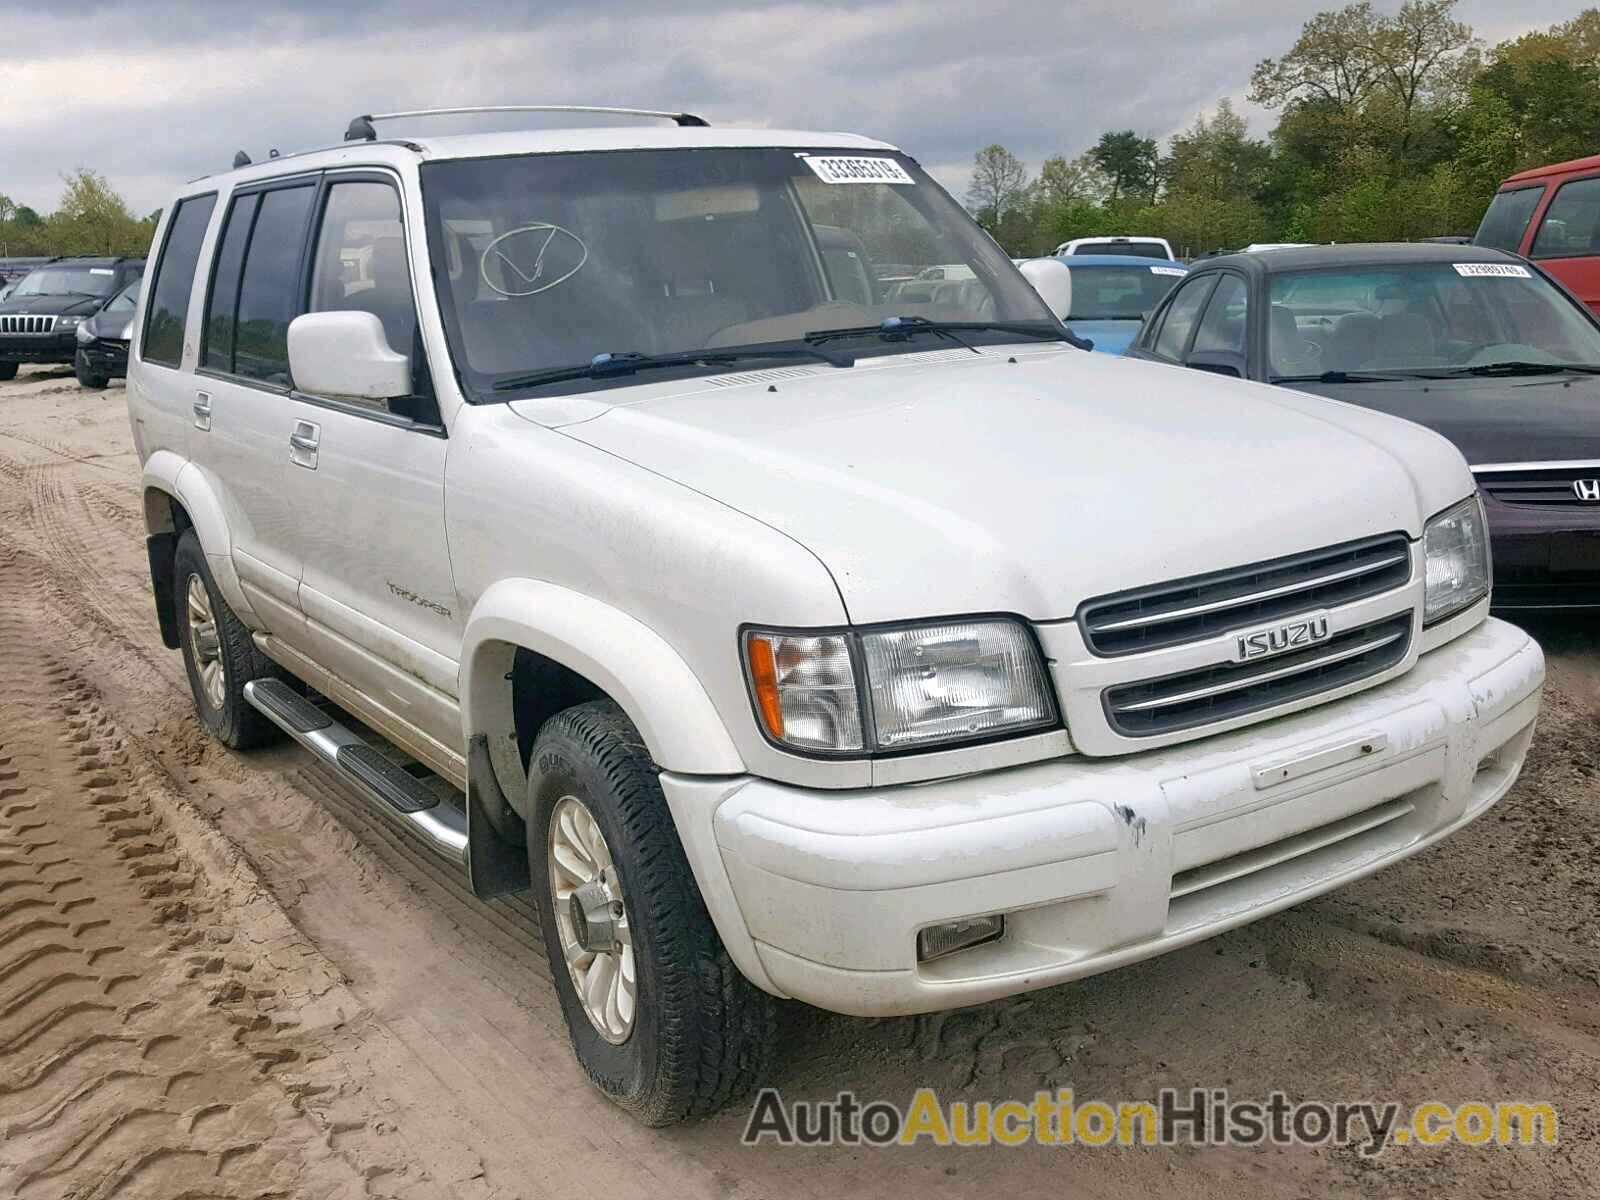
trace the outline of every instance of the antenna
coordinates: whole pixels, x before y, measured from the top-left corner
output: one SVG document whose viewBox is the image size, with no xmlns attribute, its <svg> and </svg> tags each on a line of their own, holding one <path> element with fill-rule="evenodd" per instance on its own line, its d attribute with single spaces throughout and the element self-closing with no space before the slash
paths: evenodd
<svg viewBox="0 0 1600 1200">
<path fill-rule="evenodd" d="M 232 163 L 233 169 L 239 169 L 245 166 L 251 165 L 252 161 L 251 157 L 242 149 L 235 153 Z"/>
<path fill-rule="evenodd" d="M 480 106 L 406 111 L 358 116 L 351 121 L 344 136 L 346 141 L 376 141 L 374 121 L 491 113 L 582 113 L 645 117 L 672 121 L 681 127 L 707 127 L 709 122 L 693 113 L 616 107 L 564 105 L 512 105 L 508 106 Z"/>
</svg>

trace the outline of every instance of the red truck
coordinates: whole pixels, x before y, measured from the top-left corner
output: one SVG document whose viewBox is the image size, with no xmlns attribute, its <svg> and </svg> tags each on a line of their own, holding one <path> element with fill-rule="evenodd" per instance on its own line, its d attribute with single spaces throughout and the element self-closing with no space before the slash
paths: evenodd
<svg viewBox="0 0 1600 1200">
<path fill-rule="evenodd" d="M 1511 176 L 1500 186 L 1473 239 L 1475 244 L 1511 251 L 1535 260 L 1593 310 L 1600 313 L 1600 154 L 1532 169 Z"/>
</svg>

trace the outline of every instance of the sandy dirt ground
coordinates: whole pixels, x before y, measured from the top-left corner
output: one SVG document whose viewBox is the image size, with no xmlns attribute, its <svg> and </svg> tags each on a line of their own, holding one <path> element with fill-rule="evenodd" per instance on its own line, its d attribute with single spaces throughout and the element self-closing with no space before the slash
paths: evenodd
<svg viewBox="0 0 1600 1200">
<path fill-rule="evenodd" d="M 477 902 L 453 873 L 367 817 L 333 778 L 292 746 L 240 757 L 209 742 L 194 723 L 180 658 L 159 645 L 145 560 L 138 480 L 121 388 L 87 393 L 63 370 L 32 370 L 0 388 L 0 1197 L 97 1197 L 723 1197 L 1058 1195 L 1075 1197 L 1584 1196 L 1600 1194 L 1600 622 L 1539 625 L 1552 665 L 1545 712 L 1523 780 L 1489 816 L 1429 853 L 1342 892 L 1162 959 L 1070 986 L 944 1016 L 860 1023 L 794 1006 L 773 1082 L 790 1097 L 826 1098 L 841 1088 L 901 1102 L 927 1083 L 958 1099 L 1029 1099 L 1038 1087 L 1072 1087 L 1079 1098 L 1147 1099 L 1163 1087 L 1226 1087 L 1234 1097 L 1427 1100 L 1549 1099 L 1563 1117 L 1559 1148 L 1396 1148 L 1370 1159 L 1349 1148 L 744 1149 L 744 1107 L 702 1124 L 663 1132 L 642 1130 L 591 1092 L 569 1052 L 526 902 Z"/>
</svg>

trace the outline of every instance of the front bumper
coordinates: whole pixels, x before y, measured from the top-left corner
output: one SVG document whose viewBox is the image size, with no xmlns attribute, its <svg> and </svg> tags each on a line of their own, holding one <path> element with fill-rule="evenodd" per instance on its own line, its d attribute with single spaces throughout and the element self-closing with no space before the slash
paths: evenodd
<svg viewBox="0 0 1600 1200">
<path fill-rule="evenodd" d="M 127 374 L 128 354 L 128 343 L 101 339 L 80 345 L 76 349 L 77 358 L 94 374 L 110 377 L 123 377 Z"/>
<path fill-rule="evenodd" d="M 806 790 L 752 778 L 714 780 L 664 774 L 663 786 L 703 895 L 734 961 L 759 987 L 830 1010 L 874 1017 L 947 1009 L 1075 979 L 1171 950 L 1295 904 L 1405 858 L 1476 818 L 1507 791 L 1522 766 L 1539 707 L 1545 660 L 1537 644 L 1519 629 L 1494 619 L 1421 658 L 1411 672 L 1383 686 L 1285 718 L 1160 751 L 1103 759 L 1072 758 L 927 784 L 856 791 Z M 1008 914 L 1002 940 L 925 963 L 916 961 L 915 934 L 926 925 L 997 912 Z"/>
<path fill-rule="evenodd" d="M 1488 496 L 1485 507 L 1489 517 L 1494 574 L 1493 606 L 1497 612 L 1600 608 L 1600 505 L 1532 506 L 1506 504 Z"/>
<path fill-rule="evenodd" d="M 77 346 L 74 329 L 61 333 L 53 333 L 42 335 L 0 335 L 0 362 L 41 363 L 73 363 Z"/>
</svg>

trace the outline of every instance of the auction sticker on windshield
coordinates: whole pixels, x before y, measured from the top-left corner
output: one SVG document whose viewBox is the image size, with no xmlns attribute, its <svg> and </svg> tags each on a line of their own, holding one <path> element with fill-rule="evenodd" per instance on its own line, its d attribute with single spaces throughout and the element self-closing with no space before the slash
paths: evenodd
<svg viewBox="0 0 1600 1200">
<path fill-rule="evenodd" d="M 1160 275 L 1173 276 L 1183 276 L 1187 274 L 1186 270 L 1182 268 L 1158 266 L 1153 266 L 1149 268 L 1152 273 Z"/>
<path fill-rule="evenodd" d="M 1499 277 L 1532 278 L 1531 273 L 1526 267 L 1515 264 L 1475 263 L 1455 263 L 1454 268 L 1458 274 L 1464 277 Z"/>
<path fill-rule="evenodd" d="M 915 181 L 898 162 L 889 158 L 857 156 L 806 156 L 801 157 L 819 179 L 828 184 L 881 183 L 914 185 Z"/>
</svg>

